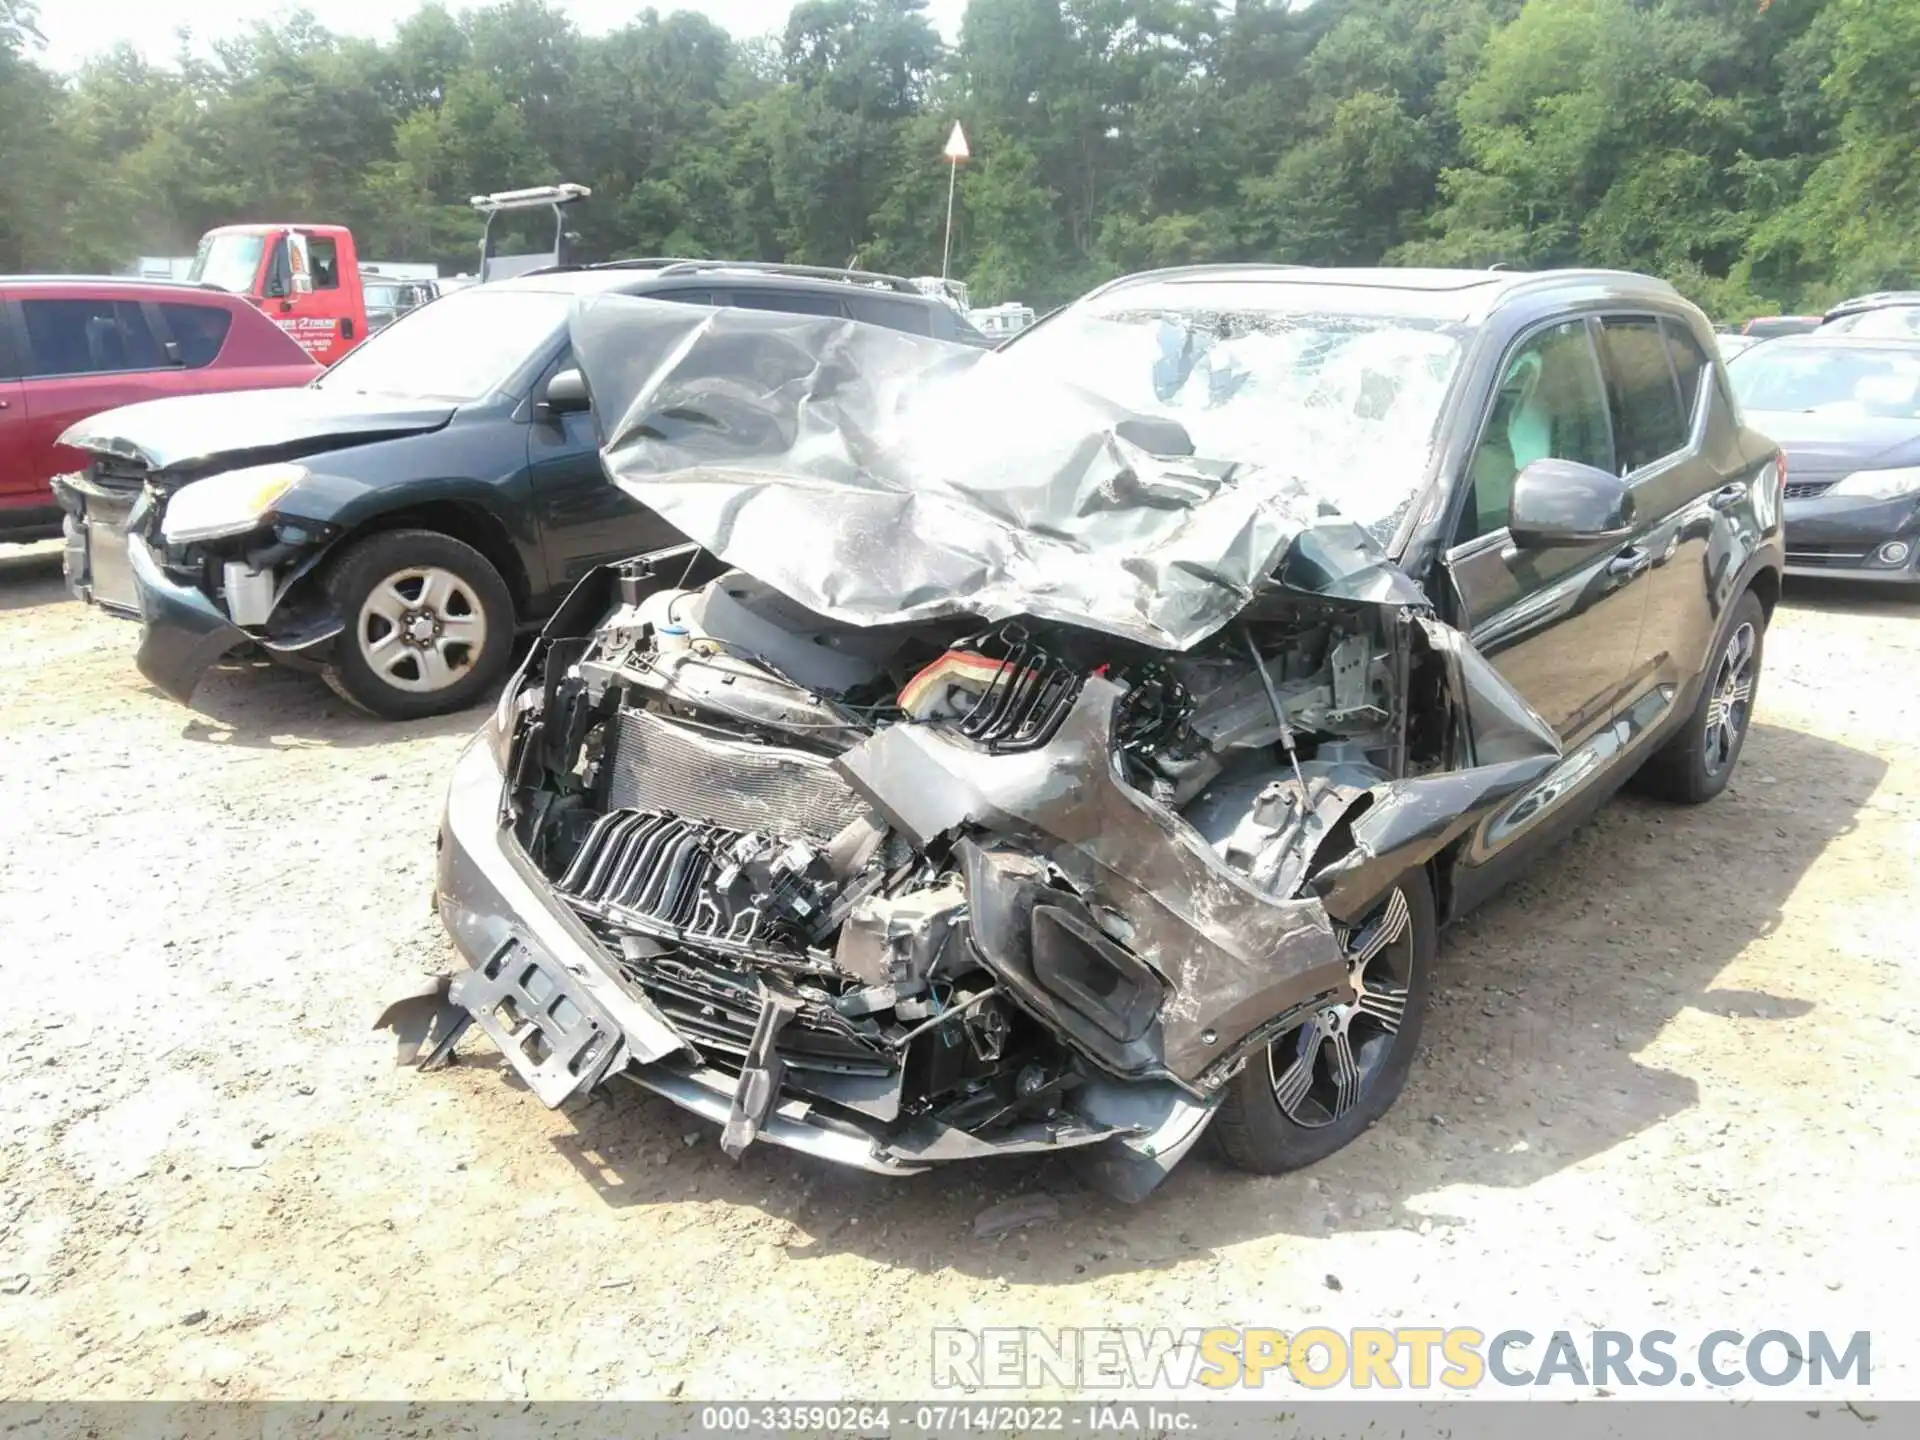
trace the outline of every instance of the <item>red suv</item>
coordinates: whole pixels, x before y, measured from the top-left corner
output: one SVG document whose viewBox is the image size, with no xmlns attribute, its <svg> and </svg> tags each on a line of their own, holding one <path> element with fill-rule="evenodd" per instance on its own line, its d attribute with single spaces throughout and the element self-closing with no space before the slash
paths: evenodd
<svg viewBox="0 0 1920 1440">
<path fill-rule="evenodd" d="M 88 458 L 56 443 L 71 424 L 105 410 L 148 399 L 200 392 L 301 386 L 323 370 L 300 346 L 245 300 L 210 288 L 126 279 L 0 277 L 0 543 L 36 540 L 60 534 L 62 513 L 50 489 L 51 476 L 85 469 Z"/>
</svg>

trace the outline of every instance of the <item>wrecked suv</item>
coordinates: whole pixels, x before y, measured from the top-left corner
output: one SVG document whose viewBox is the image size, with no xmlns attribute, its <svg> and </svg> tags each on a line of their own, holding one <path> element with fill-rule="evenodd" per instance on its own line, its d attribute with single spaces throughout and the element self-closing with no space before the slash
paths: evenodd
<svg viewBox="0 0 1920 1440">
<path fill-rule="evenodd" d="M 757 315 L 689 315 L 609 297 L 576 308 L 571 336 L 601 412 L 606 473 L 694 542 L 596 571 L 558 611 L 456 769 L 440 844 L 438 908 L 469 969 L 387 1013 L 408 1054 L 432 1064 L 477 1023 L 549 1106 L 622 1076 L 720 1124 L 730 1155 L 759 1139 L 884 1174 L 995 1154 L 1071 1153 L 1111 1193 L 1144 1196 L 1209 1128 L 1236 1165 L 1277 1172 L 1328 1156 L 1387 1110 L 1408 1077 L 1428 993 L 1437 933 L 1636 772 L 1659 795 L 1700 803 L 1724 788 L 1746 735 L 1781 564 L 1779 457 L 1737 418 L 1703 316 L 1662 283 L 1628 275 L 1254 269 L 1159 272 L 1105 286 L 992 354 L 872 330 L 770 354 Z"/>
</svg>

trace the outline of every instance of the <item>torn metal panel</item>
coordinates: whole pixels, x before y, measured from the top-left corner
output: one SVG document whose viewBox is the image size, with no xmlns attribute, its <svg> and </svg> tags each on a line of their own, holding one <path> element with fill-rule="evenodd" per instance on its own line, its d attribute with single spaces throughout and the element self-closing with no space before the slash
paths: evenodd
<svg viewBox="0 0 1920 1440">
<path fill-rule="evenodd" d="M 1462 709 L 1469 747 L 1468 766 L 1487 765 L 1543 757 L 1557 758 L 1562 752 L 1557 733 L 1459 631 L 1429 616 L 1416 616 L 1418 627 L 1429 649 L 1446 663 L 1453 695 Z"/>
<path fill-rule="evenodd" d="M 1347 967 L 1318 902 L 1277 898 L 1227 867 L 1191 827 L 1125 784 L 1115 771 L 1112 723 L 1121 688 L 1102 678 L 1089 679 L 1052 742 L 1039 750 L 1001 755 L 965 748 L 928 726 L 894 725 L 843 755 L 835 764 L 858 790 L 920 844 L 967 824 L 1030 837 L 1036 851 L 1088 901 L 1110 907 L 1126 924 L 1125 948 L 1165 979 L 1169 993 L 1159 1016 L 1160 1052 L 1166 1071 L 1190 1083 L 1250 1029 L 1296 1004 L 1342 991 Z M 1034 896 L 1027 895 L 1024 936 L 1013 926 L 1002 950 L 986 957 L 998 970 L 1031 970 Z M 968 865 L 969 897 L 978 939 L 989 865 L 983 859 Z M 1042 888 L 1038 875 L 1019 882 L 1003 874 L 997 884 Z M 1122 1053 L 1111 1034 L 1093 1044 L 1111 1055 Z"/>
<path fill-rule="evenodd" d="M 818 614 L 862 626 L 966 615 L 1052 619 L 1167 649 L 1186 649 L 1219 629 L 1246 605 L 1303 529 L 1337 520 L 1352 479 L 1196 453 L 1188 431 L 1170 416 L 1145 415 L 1021 359 L 1021 347 L 988 353 L 849 322 L 687 307 L 617 295 L 583 300 L 572 317 L 572 344 L 595 397 L 606 471 L 618 485 L 698 543 Z M 1369 597 L 1408 590 L 1380 568 L 1375 550 L 1353 582 Z M 1409 499 L 1422 478 L 1416 469 L 1402 480 Z"/>
</svg>

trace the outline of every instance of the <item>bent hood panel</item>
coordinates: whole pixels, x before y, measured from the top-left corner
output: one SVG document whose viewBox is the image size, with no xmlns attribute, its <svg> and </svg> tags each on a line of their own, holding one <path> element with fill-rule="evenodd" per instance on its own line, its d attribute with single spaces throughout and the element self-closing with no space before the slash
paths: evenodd
<svg viewBox="0 0 1920 1440">
<path fill-rule="evenodd" d="M 1241 464 L 1160 452 L 1187 449 L 1180 427 L 1133 413 L 1004 352 L 982 351 L 846 321 L 733 310 L 705 310 L 612 295 L 584 300 L 572 316 L 572 344 L 595 399 L 609 478 L 702 546 L 817 612 L 859 626 L 967 615 L 1055 619 L 1173 650 L 1193 646 L 1237 615 L 1301 530 L 1336 512 L 1297 479 Z"/>
<path fill-rule="evenodd" d="M 200 467 L 219 458 L 288 458 L 354 443 L 441 428 L 451 419 L 455 406 L 447 402 L 306 388 L 215 393 L 151 400 L 103 412 L 72 425 L 59 443 L 140 464 L 153 472 Z"/>
</svg>

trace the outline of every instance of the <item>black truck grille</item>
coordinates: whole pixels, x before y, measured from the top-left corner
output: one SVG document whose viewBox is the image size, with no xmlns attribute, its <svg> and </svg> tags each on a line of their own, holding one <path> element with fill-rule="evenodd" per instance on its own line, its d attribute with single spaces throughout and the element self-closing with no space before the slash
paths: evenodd
<svg viewBox="0 0 1920 1440">
<path fill-rule="evenodd" d="M 827 759 L 801 751 L 745 743 L 716 736 L 638 708 L 624 710 L 618 715 L 606 808 L 663 812 L 731 830 L 827 841 L 866 808 Z"/>
</svg>

